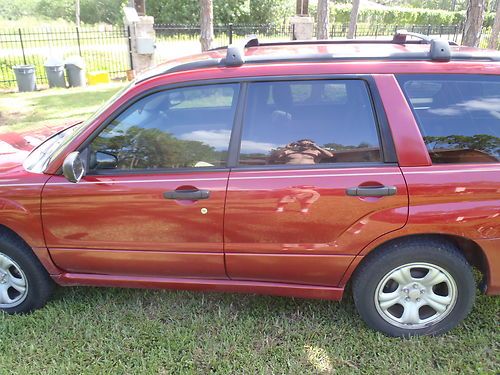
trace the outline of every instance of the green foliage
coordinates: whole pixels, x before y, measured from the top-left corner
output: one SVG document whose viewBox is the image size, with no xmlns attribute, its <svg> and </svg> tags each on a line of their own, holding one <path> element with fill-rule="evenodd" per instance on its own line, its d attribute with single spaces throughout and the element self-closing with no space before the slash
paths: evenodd
<svg viewBox="0 0 500 375">
<path fill-rule="evenodd" d="M 36 7 L 38 0 L 23 0 L 25 1 L 17 0 L 0 0 L 0 19 L 3 18 L 8 20 L 11 19 L 16 19 L 34 14 L 36 13 Z"/>
<path fill-rule="evenodd" d="M 384 24 L 415 25 L 454 25 L 464 21 L 465 17 L 464 12 L 453 12 L 441 10 L 434 10 L 418 8 L 403 8 L 396 7 L 386 9 L 360 8 L 358 23 Z M 352 6 L 349 3 L 344 5 L 337 5 L 331 8 L 330 13 L 331 22 L 348 24 Z"/>
<path fill-rule="evenodd" d="M 434 10 L 447 10 L 451 11 L 452 9 L 453 2 L 455 2 L 455 11 L 466 10 L 468 0 L 380 0 L 376 2 L 389 6 L 398 6 L 412 8 L 420 8 Z"/>
<path fill-rule="evenodd" d="M 214 24 L 226 24 L 230 23 L 241 24 L 255 24 L 282 23 L 285 18 L 293 14 L 295 2 L 294 0 L 214 0 L 213 4 L 214 8 Z M 199 0 L 185 0 L 181 2 L 174 0 L 148 0 L 146 5 L 147 13 L 155 18 L 155 23 L 172 24 L 199 24 Z"/>
<path fill-rule="evenodd" d="M 75 22 L 75 0 L 0 0 L 0 17 L 9 20 L 15 20 L 23 17 L 34 16 L 52 20 L 59 19 Z M 81 0 L 80 5 L 81 22 L 88 24 L 93 24 L 103 22 L 114 24 L 121 24 L 123 15 L 122 7 L 128 0 Z"/>
</svg>

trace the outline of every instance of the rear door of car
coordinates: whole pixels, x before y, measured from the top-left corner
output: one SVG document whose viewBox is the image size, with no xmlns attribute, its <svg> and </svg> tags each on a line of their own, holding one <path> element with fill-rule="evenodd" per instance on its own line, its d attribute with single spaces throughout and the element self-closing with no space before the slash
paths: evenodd
<svg viewBox="0 0 500 375">
<path fill-rule="evenodd" d="M 398 166 L 390 133 L 375 84 L 370 76 L 335 76 L 333 77 L 273 78 L 245 83 L 245 108 L 233 135 L 239 147 L 230 175 L 227 192 L 224 231 L 226 269 L 230 278 L 240 280 L 251 280 L 333 286 L 338 285 L 345 271 L 362 248 L 377 237 L 404 226 L 408 212 L 408 200 L 405 182 Z"/>
<path fill-rule="evenodd" d="M 90 170 L 79 183 L 70 183 L 62 176 L 52 176 L 45 186 L 42 195 L 42 216 L 45 239 L 52 258 L 61 269 L 69 272 L 132 276 L 191 277 L 226 278 L 223 251 L 223 215 L 229 169 L 226 163 L 229 141 L 240 90 L 239 83 L 193 85 L 187 87 L 164 88 L 141 94 L 135 101 L 105 122 L 84 148 L 79 150 L 84 154 L 88 150 Z M 118 160 L 113 166 L 113 156 Z"/>
</svg>

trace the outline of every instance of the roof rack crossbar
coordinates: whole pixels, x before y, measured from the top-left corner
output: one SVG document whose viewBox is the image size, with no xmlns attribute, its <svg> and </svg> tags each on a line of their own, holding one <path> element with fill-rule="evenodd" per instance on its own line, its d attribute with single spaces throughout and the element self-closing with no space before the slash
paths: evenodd
<svg viewBox="0 0 500 375">
<path fill-rule="evenodd" d="M 439 61 L 443 62 L 450 61 L 451 57 L 451 53 L 449 41 L 418 33 L 410 32 L 406 30 L 397 30 L 393 38 L 392 43 L 403 44 L 407 43 L 407 37 L 409 36 L 420 39 L 426 43 L 430 43 L 430 49 L 429 54 L 431 61 Z"/>
</svg>

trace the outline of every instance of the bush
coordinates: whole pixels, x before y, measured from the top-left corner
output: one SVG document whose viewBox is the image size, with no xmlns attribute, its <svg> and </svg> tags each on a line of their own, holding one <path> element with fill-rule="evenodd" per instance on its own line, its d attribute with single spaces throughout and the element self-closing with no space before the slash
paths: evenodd
<svg viewBox="0 0 500 375">
<path fill-rule="evenodd" d="M 407 25 L 454 25 L 464 21 L 465 17 L 465 12 L 455 12 L 440 10 L 432 10 L 416 8 L 402 8 L 397 7 L 388 9 L 368 8 L 361 8 L 358 17 L 358 22 L 375 24 L 396 25 L 394 24 Z M 349 23 L 351 8 L 350 4 L 340 5 L 331 8 L 330 13 L 330 21 L 337 23 Z"/>
</svg>

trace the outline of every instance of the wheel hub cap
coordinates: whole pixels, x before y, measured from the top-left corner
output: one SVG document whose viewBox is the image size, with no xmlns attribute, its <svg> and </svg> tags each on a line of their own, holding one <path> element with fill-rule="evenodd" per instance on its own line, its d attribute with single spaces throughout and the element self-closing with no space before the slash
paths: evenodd
<svg viewBox="0 0 500 375">
<path fill-rule="evenodd" d="M 375 294 L 375 304 L 378 312 L 384 320 L 397 327 L 415 329 L 423 328 L 437 323 L 451 312 L 455 304 L 458 293 L 455 281 L 448 272 L 436 265 L 425 263 L 411 263 L 396 268 L 386 274 L 377 286 Z"/>
<path fill-rule="evenodd" d="M 18 264 L 8 256 L 0 252 L 0 308 L 12 308 L 22 303 L 25 299 L 27 295 L 28 287 L 27 279 L 24 273 Z"/>
</svg>

